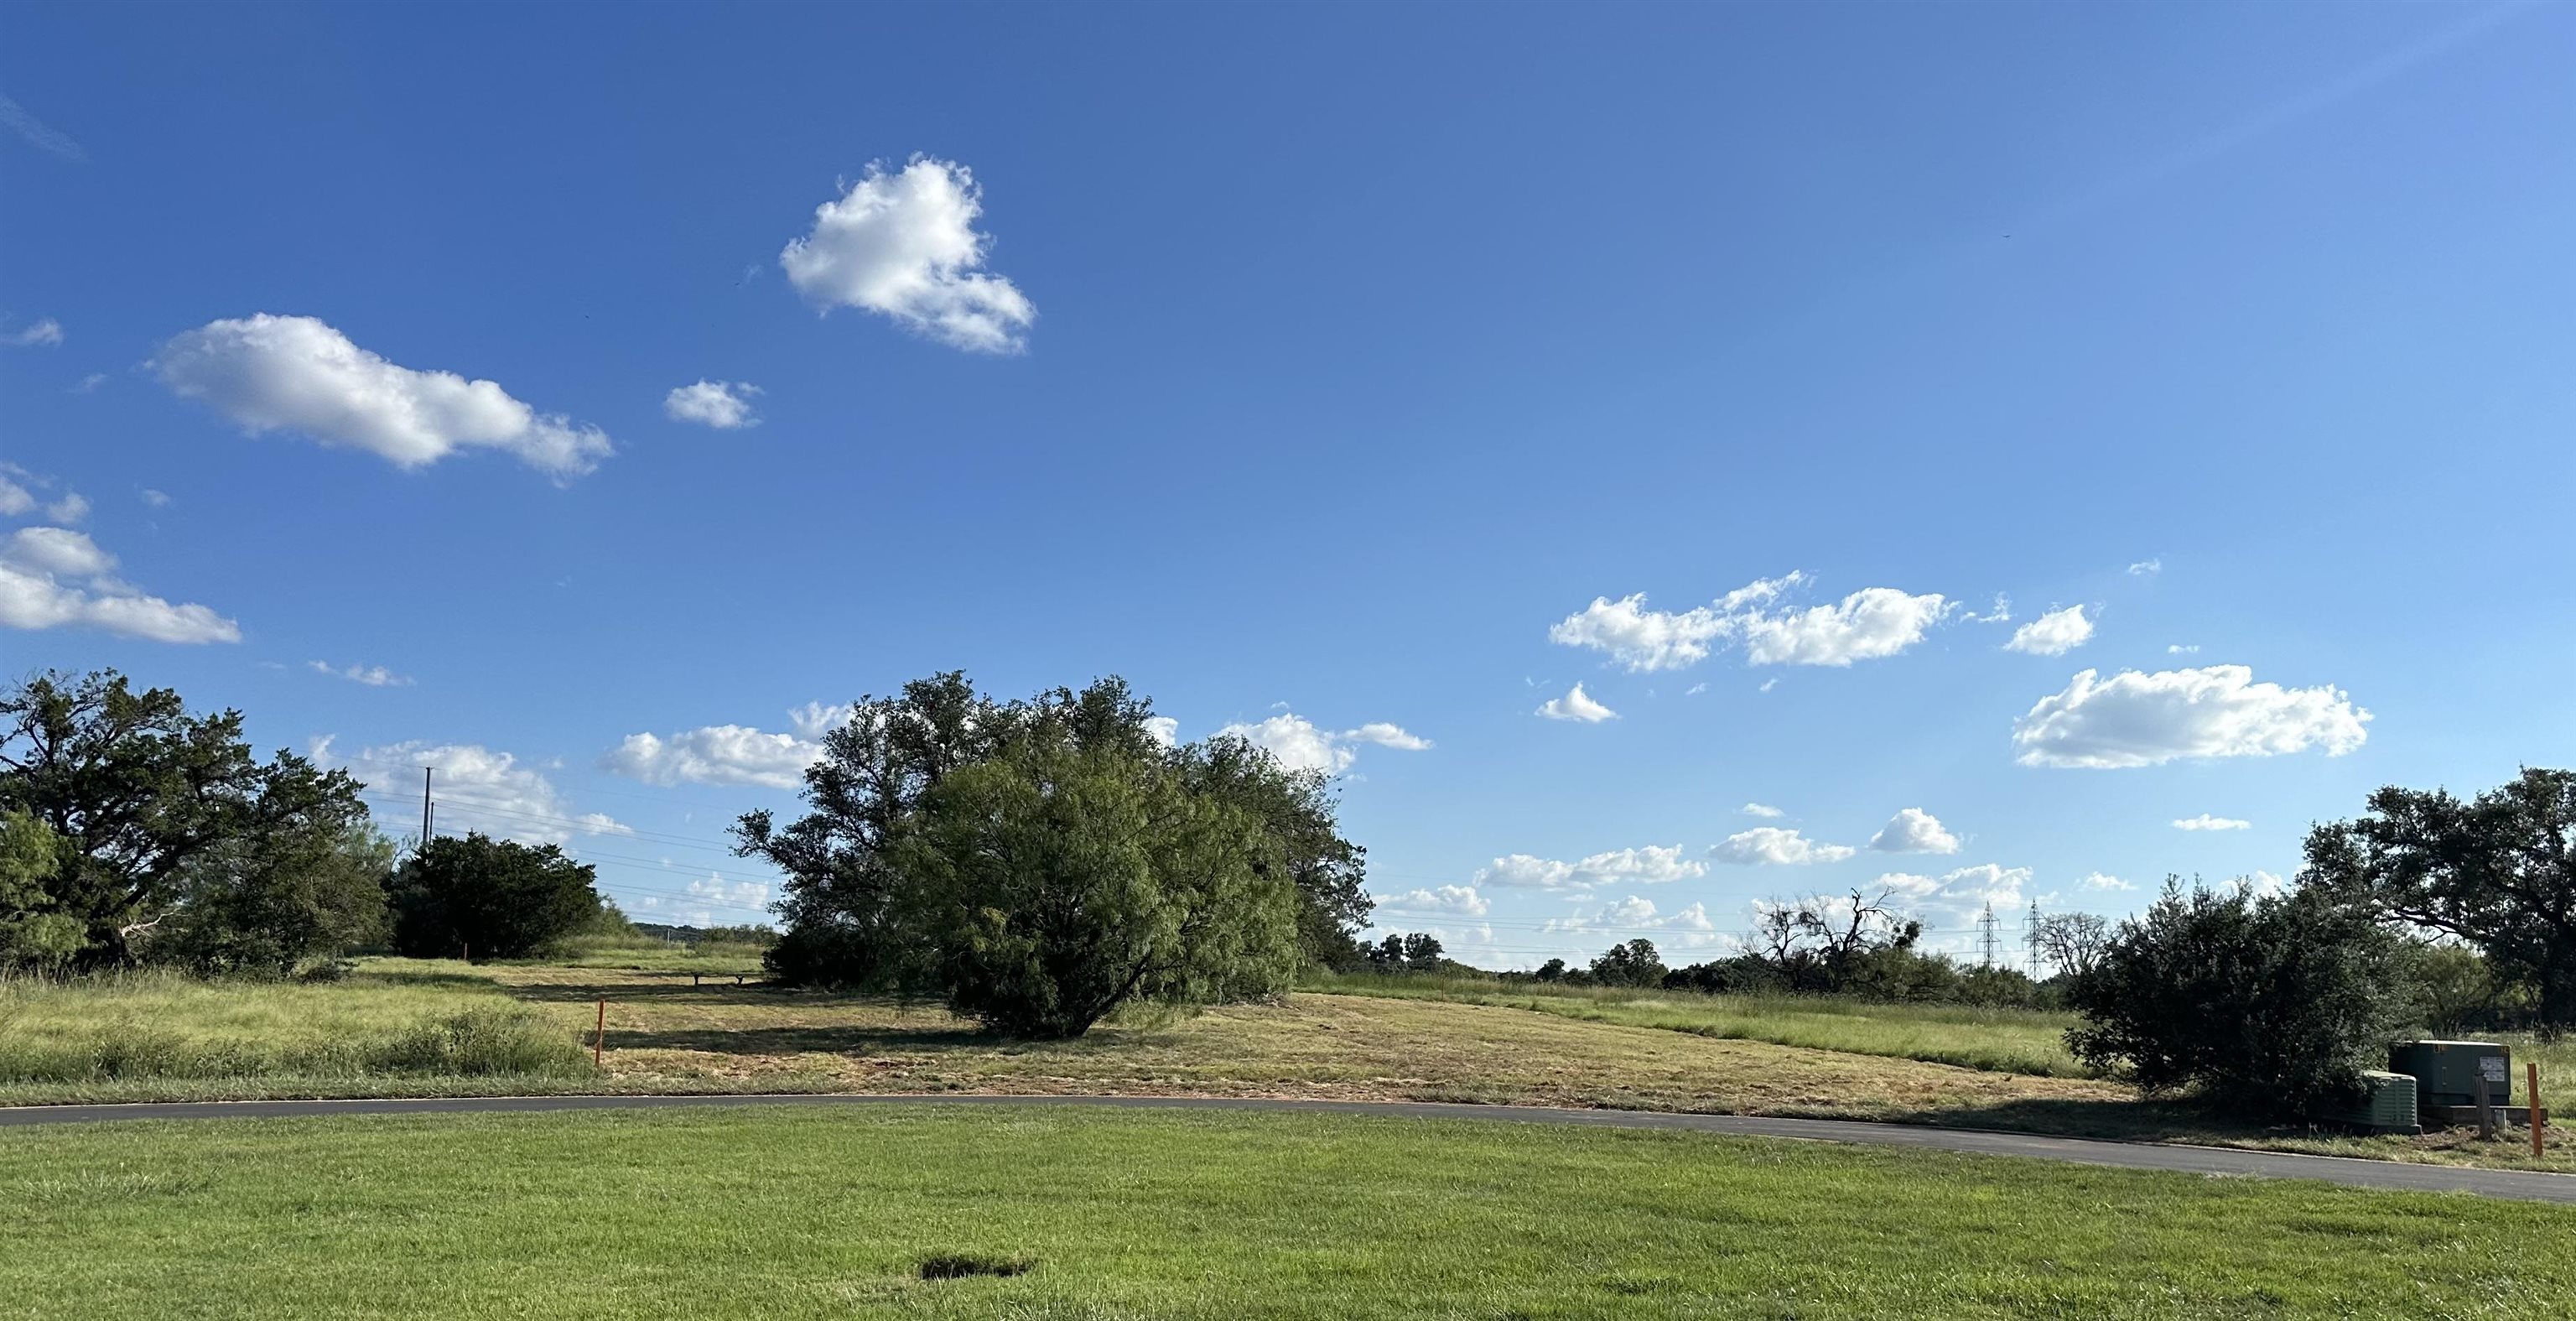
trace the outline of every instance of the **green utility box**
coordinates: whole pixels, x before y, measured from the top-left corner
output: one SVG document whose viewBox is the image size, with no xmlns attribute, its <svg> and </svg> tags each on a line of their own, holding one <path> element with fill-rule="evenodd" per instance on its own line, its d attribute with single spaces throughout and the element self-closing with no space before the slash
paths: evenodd
<svg viewBox="0 0 2576 1321">
<path fill-rule="evenodd" d="M 2415 1135 L 2422 1132 L 2417 1103 L 2418 1081 L 2414 1076 L 2395 1072 L 2366 1071 L 2361 1075 L 2366 1094 L 2356 1104 L 2323 1115 L 2327 1121 L 2366 1133 Z"/>
<path fill-rule="evenodd" d="M 2487 1081 L 2487 1101 L 2501 1109 L 2511 1101 L 2512 1078 L 2509 1048 L 2499 1043 L 2468 1041 L 2426 1040 L 2393 1043 L 2390 1052 L 2390 1071 L 2411 1075 L 2418 1081 L 2418 1106 L 2474 1106 L 2478 1101 L 2478 1081 L 2482 1074 Z"/>
</svg>

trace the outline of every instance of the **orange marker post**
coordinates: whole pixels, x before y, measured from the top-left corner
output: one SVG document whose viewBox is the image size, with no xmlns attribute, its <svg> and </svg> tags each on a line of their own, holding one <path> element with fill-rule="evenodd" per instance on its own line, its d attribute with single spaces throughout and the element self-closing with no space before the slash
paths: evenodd
<svg viewBox="0 0 2576 1321">
<path fill-rule="evenodd" d="M 2527 1099 L 2532 1149 L 2535 1160 L 2545 1159 L 2544 1144 L 2544 1121 L 2537 1063 L 2533 1061 L 2527 1061 Z"/>
<path fill-rule="evenodd" d="M 594 1040 L 594 1068 L 603 1067 L 602 1060 L 604 1049 L 605 1009 L 605 1000 L 603 996 L 598 1002 L 597 1025 Z"/>
</svg>

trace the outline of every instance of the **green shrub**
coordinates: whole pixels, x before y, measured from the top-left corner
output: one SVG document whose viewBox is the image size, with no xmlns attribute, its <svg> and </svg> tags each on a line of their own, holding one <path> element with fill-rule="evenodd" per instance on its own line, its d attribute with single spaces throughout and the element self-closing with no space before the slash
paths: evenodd
<svg viewBox="0 0 2576 1321">
<path fill-rule="evenodd" d="M 2359 1093 L 2359 1071 L 2375 1066 L 2406 1010 L 2398 942 L 2362 907 L 2317 890 L 2261 895 L 2242 885 L 2219 892 L 2169 881 L 2161 897 L 2144 913 L 2123 923 L 2097 967 L 2071 987 L 2070 1002 L 2088 1021 L 2067 1034 L 2068 1046 L 2086 1064 L 2131 1078 L 2147 1093 L 2192 1090 L 2229 1109 L 2297 1118 Z"/>
</svg>

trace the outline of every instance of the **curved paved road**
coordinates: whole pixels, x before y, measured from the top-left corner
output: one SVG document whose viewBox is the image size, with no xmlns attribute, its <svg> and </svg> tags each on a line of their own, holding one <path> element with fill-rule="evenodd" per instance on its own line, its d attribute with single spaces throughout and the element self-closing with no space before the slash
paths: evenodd
<svg viewBox="0 0 2576 1321">
<path fill-rule="evenodd" d="M 2100 1166 L 2226 1176 L 2309 1179 L 2371 1189 L 2465 1193 L 2489 1197 L 2576 1205 L 2576 1174 L 2491 1170 L 2191 1146 L 2116 1142 L 2025 1134 L 1846 1121 L 1492 1105 L 1231 1098 L 918 1094 L 769 1094 L 506 1097 L 165 1103 L 0 1107 L 0 1127 L 82 1122 L 363 1114 L 504 1113 L 705 1106 L 1036 1105 L 1148 1109 L 1220 1109 L 1438 1119 L 1550 1123 L 1838 1142 L 2065 1161 Z"/>
</svg>

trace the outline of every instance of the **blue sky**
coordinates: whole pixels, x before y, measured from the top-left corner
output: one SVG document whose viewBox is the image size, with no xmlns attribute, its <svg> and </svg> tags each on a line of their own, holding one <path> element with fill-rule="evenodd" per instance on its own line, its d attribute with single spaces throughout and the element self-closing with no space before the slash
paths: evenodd
<svg viewBox="0 0 2576 1321">
<path fill-rule="evenodd" d="M 1331 770 L 1393 928 L 1438 928 L 1469 958 L 1523 965 L 1646 933 L 1677 955 L 1718 948 L 1760 898 L 1890 883 L 1960 949 L 1983 902 L 2128 912 L 2166 875 L 2290 874 L 2303 832 L 2387 781 L 2475 790 L 2576 748 L 2576 579 L 2563 527 L 2576 480 L 2575 8 L 2445 6 L 791 8 L 169 9 L 17 5 L 0 42 L 1 639 L 10 672 L 111 665 L 376 777 L 391 829 L 412 829 L 418 764 L 442 766 L 441 824 L 566 839 L 638 915 L 745 920 L 766 878 L 720 850 L 735 813 L 772 806 L 832 706 L 949 667 L 1006 696 L 1119 672 L 1192 738 L 1234 725 Z"/>
</svg>

